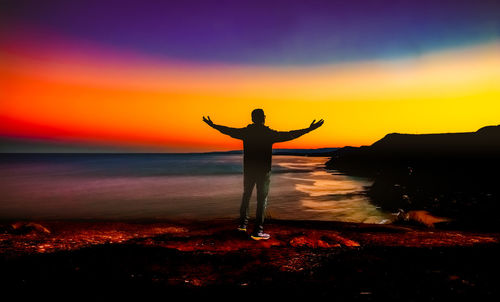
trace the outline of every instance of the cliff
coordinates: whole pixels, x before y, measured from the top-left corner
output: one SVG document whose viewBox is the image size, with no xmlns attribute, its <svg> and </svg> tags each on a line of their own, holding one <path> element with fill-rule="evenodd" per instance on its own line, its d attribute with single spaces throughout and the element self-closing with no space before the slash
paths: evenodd
<svg viewBox="0 0 500 302">
<path fill-rule="evenodd" d="M 377 204 L 390 211 L 427 210 L 435 214 L 447 216 L 468 227 L 500 227 L 496 214 L 500 209 L 500 192 L 497 174 L 500 168 L 500 125 L 484 127 L 475 132 L 459 133 L 424 134 L 420 135 L 392 133 L 371 145 L 357 148 L 348 147 L 338 150 L 326 164 L 327 168 L 338 170 L 347 174 L 374 178 L 374 183 L 367 192 Z"/>
<path fill-rule="evenodd" d="M 327 163 L 328 168 L 369 175 L 376 174 L 379 170 L 394 167 L 417 165 L 427 166 L 436 164 L 440 165 L 448 163 L 454 164 L 458 161 L 462 164 L 482 162 L 486 164 L 496 164 L 500 156 L 500 125 L 484 127 L 475 132 L 457 133 L 423 134 L 410 134 L 390 133 L 370 146 L 354 147 L 344 147 L 333 153 L 332 157 Z"/>
</svg>

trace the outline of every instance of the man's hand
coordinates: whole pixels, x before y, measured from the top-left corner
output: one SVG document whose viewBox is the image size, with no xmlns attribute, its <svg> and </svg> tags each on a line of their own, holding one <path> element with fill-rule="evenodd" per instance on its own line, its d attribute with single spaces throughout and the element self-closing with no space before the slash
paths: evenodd
<svg viewBox="0 0 500 302">
<path fill-rule="evenodd" d="M 316 129 L 323 125 L 324 121 L 323 119 L 322 119 L 317 122 L 314 122 L 317 120 L 313 120 L 313 121 L 310 126 L 309 128 L 311 131 Z"/>
<path fill-rule="evenodd" d="M 208 115 L 206 119 L 203 115 L 203 121 L 209 125 L 211 127 L 215 126 L 214 125 L 214 124 L 211 120 L 209 116 Z"/>
</svg>

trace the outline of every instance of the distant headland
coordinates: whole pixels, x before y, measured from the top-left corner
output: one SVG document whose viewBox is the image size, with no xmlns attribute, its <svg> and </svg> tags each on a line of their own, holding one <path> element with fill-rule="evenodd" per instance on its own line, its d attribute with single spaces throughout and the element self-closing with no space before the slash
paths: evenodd
<svg viewBox="0 0 500 302">
<path fill-rule="evenodd" d="M 409 134 L 391 133 L 369 146 L 340 148 L 332 154 L 331 158 L 326 164 L 327 168 L 338 170 L 349 175 L 372 177 L 375 183 L 369 188 L 368 193 L 377 204 L 386 209 L 394 211 L 427 210 L 435 214 L 450 217 L 459 225 L 475 228 L 490 227 L 500 227 L 500 223 L 497 217 L 500 207 L 500 188 L 498 184 L 498 175 L 500 167 L 500 125 L 484 127 L 475 132 L 427 134 Z"/>
</svg>

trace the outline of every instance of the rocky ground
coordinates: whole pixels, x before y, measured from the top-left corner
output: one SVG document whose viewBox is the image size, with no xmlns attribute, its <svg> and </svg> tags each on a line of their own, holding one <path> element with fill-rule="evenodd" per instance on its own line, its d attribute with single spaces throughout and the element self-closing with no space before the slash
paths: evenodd
<svg viewBox="0 0 500 302">
<path fill-rule="evenodd" d="M 320 297 L 341 300 L 402 300 L 407 301 L 469 298 L 494 299 L 499 297 L 499 251 L 500 233 L 474 232 L 446 230 L 414 225 L 377 225 L 333 222 L 297 221 L 267 221 L 265 230 L 272 235 L 270 240 L 257 242 L 236 231 L 234 221 L 228 220 L 211 221 L 131 222 L 58 222 L 4 223 L 0 237 L 0 271 L 2 290 L 20 293 L 43 293 L 51 295 L 68 291 L 88 294 L 96 292 L 114 295 L 159 295 L 171 297 L 175 295 L 203 297 L 244 297 L 248 298 L 271 297 Z"/>
</svg>

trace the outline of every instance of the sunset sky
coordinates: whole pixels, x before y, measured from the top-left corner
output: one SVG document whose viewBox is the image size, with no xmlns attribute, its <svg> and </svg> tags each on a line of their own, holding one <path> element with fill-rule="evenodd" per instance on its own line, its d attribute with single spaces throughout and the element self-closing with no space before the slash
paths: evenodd
<svg viewBox="0 0 500 302">
<path fill-rule="evenodd" d="M 215 123 L 235 127 L 243 127 L 251 122 L 250 113 L 254 108 L 264 108 L 268 126 L 279 131 L 306 128 L 313 119 L 325 119 L 325 126 L 292 142 L 277 144 L 276 148 L 312 148 L 369 145 L 390 132 L 413 133 L 456 132 L 474 131 L 483 126 L 500 124 L 500 1 L 429 1 L 104 1 L 31 1 L 13 0 L 0 3 L 0 140 L 3 150 L 37 152 L 54 145 L 54 150 L 133 150 L 163 152 L 189 152 L 242 149 L 241 142 L 219 133 L 202 122 L 202 115 L 209 115 Z M 24 149 L 15 147 L 21 141 Z"/>
</svg>

